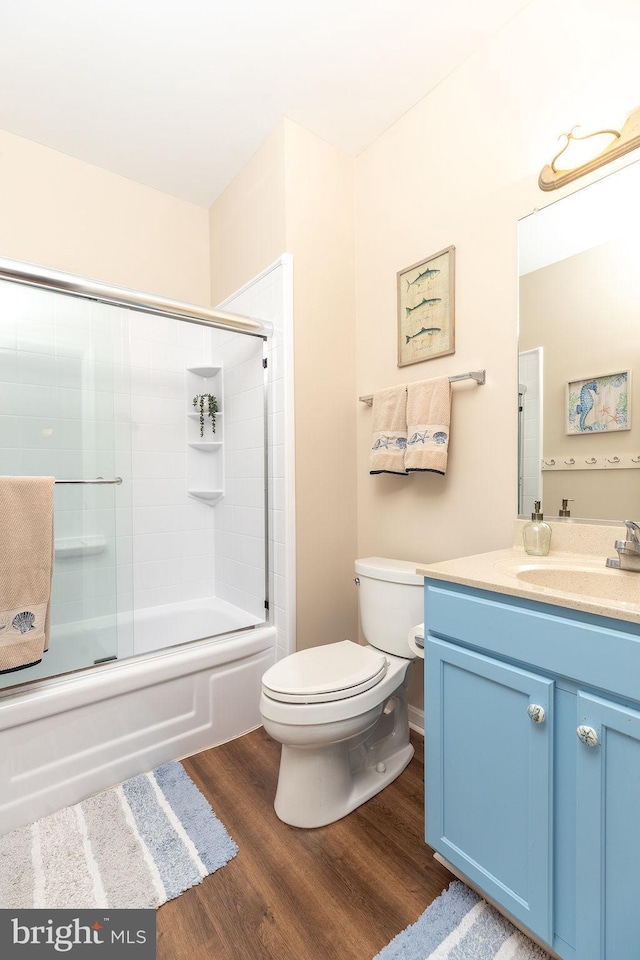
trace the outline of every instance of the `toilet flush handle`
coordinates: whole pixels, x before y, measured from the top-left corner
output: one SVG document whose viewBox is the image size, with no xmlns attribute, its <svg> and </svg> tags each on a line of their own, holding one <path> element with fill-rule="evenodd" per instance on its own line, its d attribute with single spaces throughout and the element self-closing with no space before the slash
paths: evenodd
<svg viewBox="0 0 640 960">
<path fill-rule="evenodd" d="M 360 579 L 359 577 L 355 577 L 354 580 L 355 585 L 358 586 L 360 585 Z"/>
</svg>

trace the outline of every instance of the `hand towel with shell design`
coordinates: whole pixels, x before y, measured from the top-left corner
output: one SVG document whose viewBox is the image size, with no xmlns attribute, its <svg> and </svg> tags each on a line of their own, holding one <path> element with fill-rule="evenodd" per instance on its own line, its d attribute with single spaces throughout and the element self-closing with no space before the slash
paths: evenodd
<svg viewBox="0 0 640 960">
<path fill-rule="evenodd" d="M 54 544 L 53 533 L 53 503 L 54 477 L 5 477 L 0 477 L 0 673 L 29 667 L 40 661 L 49 644 L 50 607 Z"/>
<path fill-rule="evenodd" d="M 451 386 L 448 376 L 409 384 L 407 390 L 407 444 L 404 464 L 407 472 L 430 472 L 445 475 L 447 469 L 451 405 Z"/>
<path fill-rule="evenodd" d="M 381 390 L 373 394 L 372 427 L 372 440 L 370 454 L 370 473 L 374 475 L 384 473 L 406 475 L 404 460 L 407 439 L 406 406 L 407 396 L 407 389 L 405 384 Z"/>
</svg>

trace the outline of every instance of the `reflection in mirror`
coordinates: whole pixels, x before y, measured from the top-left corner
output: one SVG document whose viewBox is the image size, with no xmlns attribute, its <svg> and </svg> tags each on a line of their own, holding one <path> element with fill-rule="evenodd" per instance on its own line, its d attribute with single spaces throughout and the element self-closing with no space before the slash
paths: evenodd
<svg viewBox="0 0 640 960">
<path fill-rule="evenodd" d="M 640 230 L 637 219 L 640 197 L 640 163 L 635 163 L 519 221 L 519 441 L 518 446 L 519 514 L 531 514 L 534 500 L 540 500 L 546 516 L 559 516 L 564 499 L 573 518 L 615 520 L 640 518 L 640 385 L 637 374 L 640 349 Z"/>
</svg>

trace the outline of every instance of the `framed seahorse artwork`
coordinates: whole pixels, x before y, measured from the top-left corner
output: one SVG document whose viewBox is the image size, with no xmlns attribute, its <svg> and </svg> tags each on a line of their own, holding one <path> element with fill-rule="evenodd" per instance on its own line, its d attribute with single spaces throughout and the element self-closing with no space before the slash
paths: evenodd
<svg viewBox="0 0 640 960">
<path fill-rule="evenodd" d="M 566 434 L 574 435 L 627 430 L 631 429 L 631 370 L 626 370 L 615 373 L 586 378 L 569 382 L 566 388 Z"/>
<path fill-rule="evenodd" d="M 397 273 L 398 333 L 398 368 L 449 354 L 455 353 L 455 324 L 454 301 L 455 284 L 454 269 L 455 246 L 450 246 L 426 259 L 412 265 Z"/>
</svg>

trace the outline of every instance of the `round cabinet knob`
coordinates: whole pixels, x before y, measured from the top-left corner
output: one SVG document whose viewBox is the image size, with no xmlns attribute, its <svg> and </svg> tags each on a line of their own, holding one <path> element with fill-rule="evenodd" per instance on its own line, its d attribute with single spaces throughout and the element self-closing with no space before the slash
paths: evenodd
<svg viewBox="0 0 640 960">
<path fill-rule="evenodd" d="M 599 738 L 595 729 L 589 726 L 583 725 L 578 725 L 576 732 L 579 740 L 588 747 L 594 747 L 599 745 Z"/>
<path fill-rule="evenodd" d="M 528 705 L 527 712 L 530 719 L 534 722 L 540 724 L 545 723 L 546 715 L 544 707 L 534 703 Z"/>
</svg>

